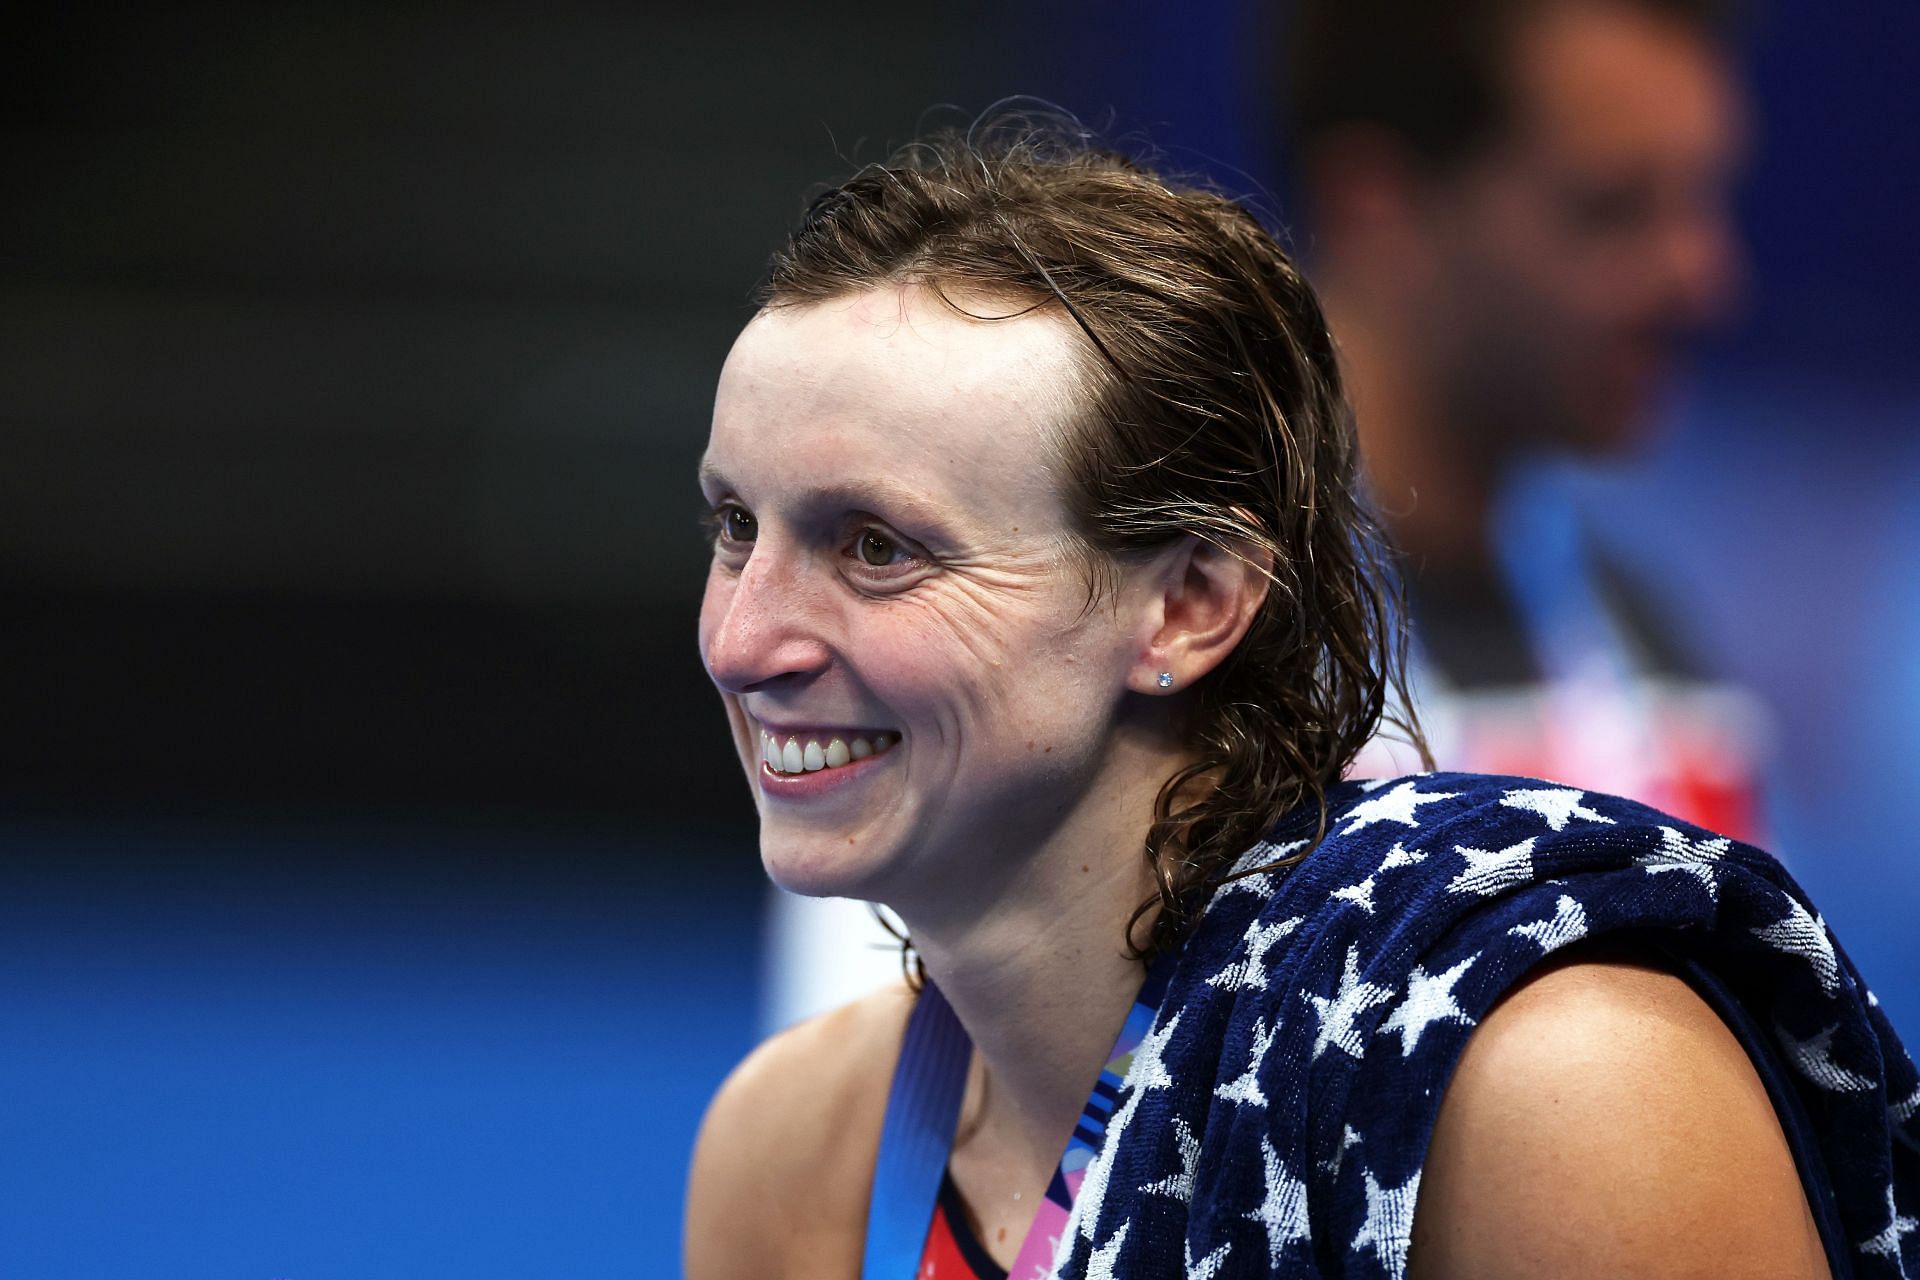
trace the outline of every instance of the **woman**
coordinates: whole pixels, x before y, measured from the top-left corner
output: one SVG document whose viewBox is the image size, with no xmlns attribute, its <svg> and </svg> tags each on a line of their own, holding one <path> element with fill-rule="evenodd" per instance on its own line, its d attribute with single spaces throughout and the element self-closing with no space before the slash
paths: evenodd
<svg viewBox="0 0 1920 1280">
<path fill-rule="evenodd" d="M 687 1272 L 692 1276 L 1116 1276 L 1897 1275 L 1920 1262 L 1920 1080 L 1863 986 L 1784 874 L 1766 856 L 1627 802 L 1530 781 L 1429 774 L 1368 789 L 1338 780 L 1387 705 L 1398 640 L 1377 545 L 1354 491 L 1354 446 L 1331 343 L 1311 291 L 1258 222 L 1228 199 L 1180 188 L 1056 130 L 1009 123 L 916 144 L 820 198 L 772 265 L 762 302 L 725 364 L 702 474 L 715 547 L 699 635 L 760 810 L 762 861 L 784 887 L 887 903 L 907 925 L 923 977 L 768 1041 L 730 1079 L 708 1112 L 689 1185 Z"/>
</svg>

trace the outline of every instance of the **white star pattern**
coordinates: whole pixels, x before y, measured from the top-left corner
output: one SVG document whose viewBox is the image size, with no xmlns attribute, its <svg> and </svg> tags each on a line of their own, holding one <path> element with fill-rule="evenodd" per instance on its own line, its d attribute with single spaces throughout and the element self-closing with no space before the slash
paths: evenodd
<svg viewBox="0 0 1920 1280">
<path fill-rule="evenodd" d="M 1449 883 L 1448 891 L 1491 895 L 1509 887 L 1530 882 L 1534 876 L 1532 853 L 1536 838 L 1531 837 L 1498 851 L 1487 851 L 1456 845 L 1456 850 L 1466 861 L 1466 868 Z"/>
<path fill-rule="evenodd" d="M 1461 977 L 1480 957 L 1477 952 L 1441 974 L 1430 976 L 1417 964 L 1409 975 L 1408 995 L 1381 1025 L 1379 1035 L 1398 1033 L 1402 1039 L 1403 1060 L 1411 1056 L 1425 1030 L 1435 1022 L 1450 1021 L 1472 1026 L 1474 1022 L 1455 1001 L 1451 990 Z"/>
<path fill-rule="evenodd" d="M 1110 1121 L 1098 1155 L 1089 1165 L 1069 1219 L 1069 1231 L 1077 1221 L 1079 1236 L 1091 1243 L 1100 1211 L 1103 1206 L 1111 1173 L 1113 1154 L 1121 1148 L 1124 1134 L 1146 1095 L 1153 1091 L 1169 1088 L 1174 1082 L 1165 1065 L 1164 1054 L 1183 1016 L 1183 1011 L 1174 1015 L 1164 1027 L 1151 1029 L 1136 1049 L 1122 1089 L 1128 1098 Z"/>
<path fill-rule="evenodd" d="M 1347 825 L 1339 834 L 1347 837 L 1375 823 L 1391 821 L 1410 827 L 1418 827 L 1417 809 L 1422 805 L 1450 799 L 1457 793 L 1417 793 L 1415 781 L 1409 780 L 1353 806 L 1347 813 Z"/>
<path fill-rule="evenodd" d="M 1348 947 L 1341 982 L 1332 998 L 1303 993 L 1304 998 L 1314 1007 L 1319 1024 L 1312 1055 L 1316 1061 L 1329 1045 L 1336 1045 L 1351 1057 L 1358 1058 L 1363 1055 L 1364 1047 L 1361 1035 L 1354 1023 L 1362 1013 L 1392 999 L 1392 989 L 1360 981 L 1357 969 L 1357 945 Z"/>
<path fill-rule="evenodd" d="M 1351 902 L 1368 914 L 1373 914 L 1375 910 L 1374 892 L 1379 876 L 1390 870 L 1416 864 L 1426 859 L 1427 853 L 1410 851 L 1397 841 L 1376 872 L 1357 884 L 1333 891 L 1329 897 Z"/>
<path fill-rule="evenodd" d="M 1288 1173 L 1280 1157 L 1269 1139 L 1264 1134 L 1261 1138 L 1265 1188 L 1262 1204 L 1244 1216 L 1266 1228 L 1271 1269 L 1278 1269 L 1287 1245 L 1297 1241 L 1308 1241 L 1310 1236 L 1307 1208 L 1307 1188 L 1304 1182 Z"/>
<path fill-rule="evenodd" d="M 1364 1173 L 1368 1216 L 1349 1248 L 1353 1250 L 1371 1247 L 1379 1264 L 1393 1280 L 1404 1280 L 1407 1255 L 1420 1175 L 1419 1170 L 1400 1188 L 1381 1188 L 1371 1170 Z"/>
<path fill-rule="evenodd" d="M 1839 988 L 1839 965 L 1823 920 L 1816 915 L 1812 915 L 1795 899 L 1784 895 L 1789 913 L 1773 924 L 1750 930 L 1754 935 L 1776 949 L 1801 956 L 1810 962 L 1826 994 L 1833 995 Z"/>
<path fill-rule="evenodd" d="M 1423 851 L 1409 851 L 1401 844 L 1397 842 L 1379 868 L 1382 872 L 1416 864 L 1425 860 L 1429 854 Z"/>
<path fill-rule="evenodd" d="M 1230 894 L 1244 892 L 1263 899 L 1270 898 L 1275 891 L 1276 881 L 1272 873 L 1256 872 L 1247 875 L 1253 868 L 1284 860 L 1306 846 L 1310 841 L 1303 839 L 1277 845 L 1267 841 L 1257 842 L 1237 859 L 1227 873 L 1229 877 L 1214 893 L 1205 910 L 1211 911 Z"/>
<path fill-rule="evenodd" d="M 1268 1101 L 1258 1084 L 1258 1076 L 1267 1053 L 1277 1038 L 1279 1029 L 1278 1022 L 1270 1029 L 1262 1017 L 1256 1020 L 1253 1031 L 1254 1040 L 1249 1057 L 1249 1064 L 1242 1074 L 1234 1080 L 1216 1089 L 1215 1096 L 1234 1103 L 1265 1107 Z"/>
<path fill-rule="evenodd" d="M 1185 1119 L 1176 1117 L 1173 1121 L 1177 1150 L 1181 1165 L 1181 1172 L 1139 1188 L 1143 1194 L 1158 1194 L 1171 1196 L 1184 1203 L 1190 1203 L 1192 1199 L 1195 1171 L 1199 1153 L 1199 1143 Z"/>
<path fill-rule="evenodd" d="M 1230 1251 L 1232 1243 L 1223 1244 L 1196 1263 L 1191 1253 L 1191 1241 L 1183 1242 L 1186 1276 L 1186 1280 L 1214 1280 Z"/>
<path fill-rule="evenodd" d="M 1256 873 L 1225 882 L 1214 894 L 1206 910 L 1211 911 L 1221 900 L 1234 893 L 1245 892 L 1263 900 L 1271 897 L 1275 887 L 1271 875 L 1264 873 Z"/>
<path fill-rule="evenodd" d="M 1248 871 L 1253 868 L 1284 860 L 1309 845 L 1309 839 L 1301 839 L 1281 844 L 1262 841 L 1254 845 L 1234 863 L 1230 874 Z"/>
<path fill-rule="evenodd" d="M 1572 896 L 1562 895 L 1557 900 L 1555 916 L 1551 919 L 1513 927 L 1508 930 L 1509 935 L 1524 936 L 1532 939 L 1546 952 L 1554 951 L 1586 936 L 1588 932 L 1588 921 L 1583 907 Z"/>
<path fill-rule="evenodd" d="M 1889 1106 L 1889 1115 L 1894 1124 L 1903 1124 L 1917 1113 L 1920 1113 L 1920 1086 L 1916 1086 L 1914 1091 L 1906 1100 Z"/>
<path fill-rule="evenodd" d="M 1374 910 L 1373 893 L 1375 885 L 1375 876 L 1369 876 L 1357 884 L 1333 891 L 1329 897 L 1350 902 L 1359 907 L 1368 914 L 1372 914 Z"/>
<path fill-rule="evenodd" d="M 1125 1244 L 1131 1225 L 1130 1220 L 1121 1225 L 1103 1246 L 1096 1250 L 1090 1257 L 1085 1275 L 1087 1280 L 1113 1280 L 1122 1273 L 1116 1271 L 1119 1256 Z"/>
<path fill-rule="evenodd" d="M 1534 813 L 1543 818 L 1553 832 L 1560 832 L 1574 819 L 1612 825 L 1614 820 L 1583 805 L 1586 792 L 1574 789 L 1553 788 L 1515 790 L 1507 792 L 1501 801 L 1501 806 Z"/>
<path fill-rule="evenodd" d="M 1899 1214 L 1893 1187 L 1889 1186 L 1886 1193 L 1886 1200 L 1889 1222 L 1886 1228 L 1857 1246 L 1861 1252 L 1891 1259 L 1899 1269 L 1899 1274 L 1904 1278 L 1907 1274 L 1904 1266 L 1902 1241 L 1905 1236 L 1920 1228 L 1920 1221 Z"/>
<path fill-rule="evenodd" d="M 1661 849 L 1640 855 L 1635 861 L 1649 873 L 1682 872 L 1694 875 L 1701 883 L 1711 899 L 1716 895 L 1716 880 L 1711 863 L 1718 861 L 1730 846 L 1731 841 L 1723 837 L 1694 842 L 1676 828 L 1661 826 Z"/>
<path fill-rule="evenodd" d="M 1265 925 L 1256 920 L 1248 925 L 1243 938 L 1247 948 L 1246 958 L 1231 963 L 1225 968 L 1207 979 L 1209 985 L 1223 987 L 1228 990 L 1257 989 L 1264 990 L 1267 986 L 1267 952 L 1278 942 L 1293 934 L 1305 917 L 1295 917 L 1277 924 Z"/>
<path fill-rule="evenodd" d="M 1831 1056 L 1831 1043 L 1839 1029 L 1837 1024 L 1828 1027 L 1810 1039 L 1800 1040 L 1788 1033 L 1784 1027 L 1776 1026 L 1776 1035 L 1796 1069 L 1809 1080 L 1824 1089 L 1836 1092 L 1862 1091 L 1873 1087 L 1873 1081 L 1835 1063 Z"/>
<path fill-rule="evenodd" d="M 1343 1125 L 1342 1144 L 1331 1159 L 1321 1162 L 1320 1168 L 1337 1178 L 1343 1165 L 1346 1152 L 1363 1141 L 1360 1134 L 1349 1125 Z"/>
</svg>

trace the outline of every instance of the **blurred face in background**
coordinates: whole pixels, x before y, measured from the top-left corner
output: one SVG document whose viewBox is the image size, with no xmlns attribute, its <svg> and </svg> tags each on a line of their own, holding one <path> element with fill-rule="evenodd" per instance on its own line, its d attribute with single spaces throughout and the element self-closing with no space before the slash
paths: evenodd
<svg viewBox="0 0 1920 1280">
<path fill-rule="evenodd" d="M 1632 444 L 1687 337 L 1723 314 L 1737 283 L 1740 262 L 1729 210 L 1730 188 L 1745 147 L 1743 103 L 1726 54 L 1706 33 L 1679 20 L 1626 4 L 1576 2 L 1545 6 L 1518 27 L 1508 61 L 1511 114 L 1503 134 L 1459 167 L 1422 183 L 1414 214 L 1427 256 L 1425 315 L 1458 419 L 1484 424 L 1495 446 L 1601 453 Z"/>
</svg>

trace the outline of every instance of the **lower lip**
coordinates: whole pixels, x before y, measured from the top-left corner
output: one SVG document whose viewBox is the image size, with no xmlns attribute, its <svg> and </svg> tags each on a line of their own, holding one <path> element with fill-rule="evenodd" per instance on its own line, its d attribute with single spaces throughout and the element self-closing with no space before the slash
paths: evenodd
<svg viewBox="0 0 1920 1280">
<path fill-rule="evenodd" d="M 827 795 L 856 782 L 889 758 L 898 747 L 898 742 L 884 751 L 838 767 L 829 766 L 814 771 L 795 774 L 775 772 L 762 761 L 759 773 L 760 785 L 764 795 L 785 799 L 802 800 Z"/>
</svg>

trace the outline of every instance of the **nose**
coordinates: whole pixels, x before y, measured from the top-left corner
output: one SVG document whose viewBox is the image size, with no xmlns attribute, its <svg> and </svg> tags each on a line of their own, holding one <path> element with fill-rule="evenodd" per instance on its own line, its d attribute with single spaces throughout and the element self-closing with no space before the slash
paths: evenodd
<svg viewBox="0 0 1920 1280">
<path fill-rule="evenodd" d="M 1669 228 L 1665 255 L 1672 308 L 1681 322 L 1698 328 L 1724 319 L 1737 303 L 1742 290 L 1744 271 L 1741 248 L 1730 209 L 1720 200 L 1701 200 Z"/>
<path fill-rule="evenodd" d="M 816 675 L 828 665 L 832 651 L 825 634 L 826 604 L 821 586 L 811 580 L 803 558 L 784 554 L 763 540 L 736 574 L 717 564 L 711 571 L 701 616 L 701 638 L 704 663 L 713 682 L 725 693 L 742 694 L 787 679 Z"/>
</svg>

